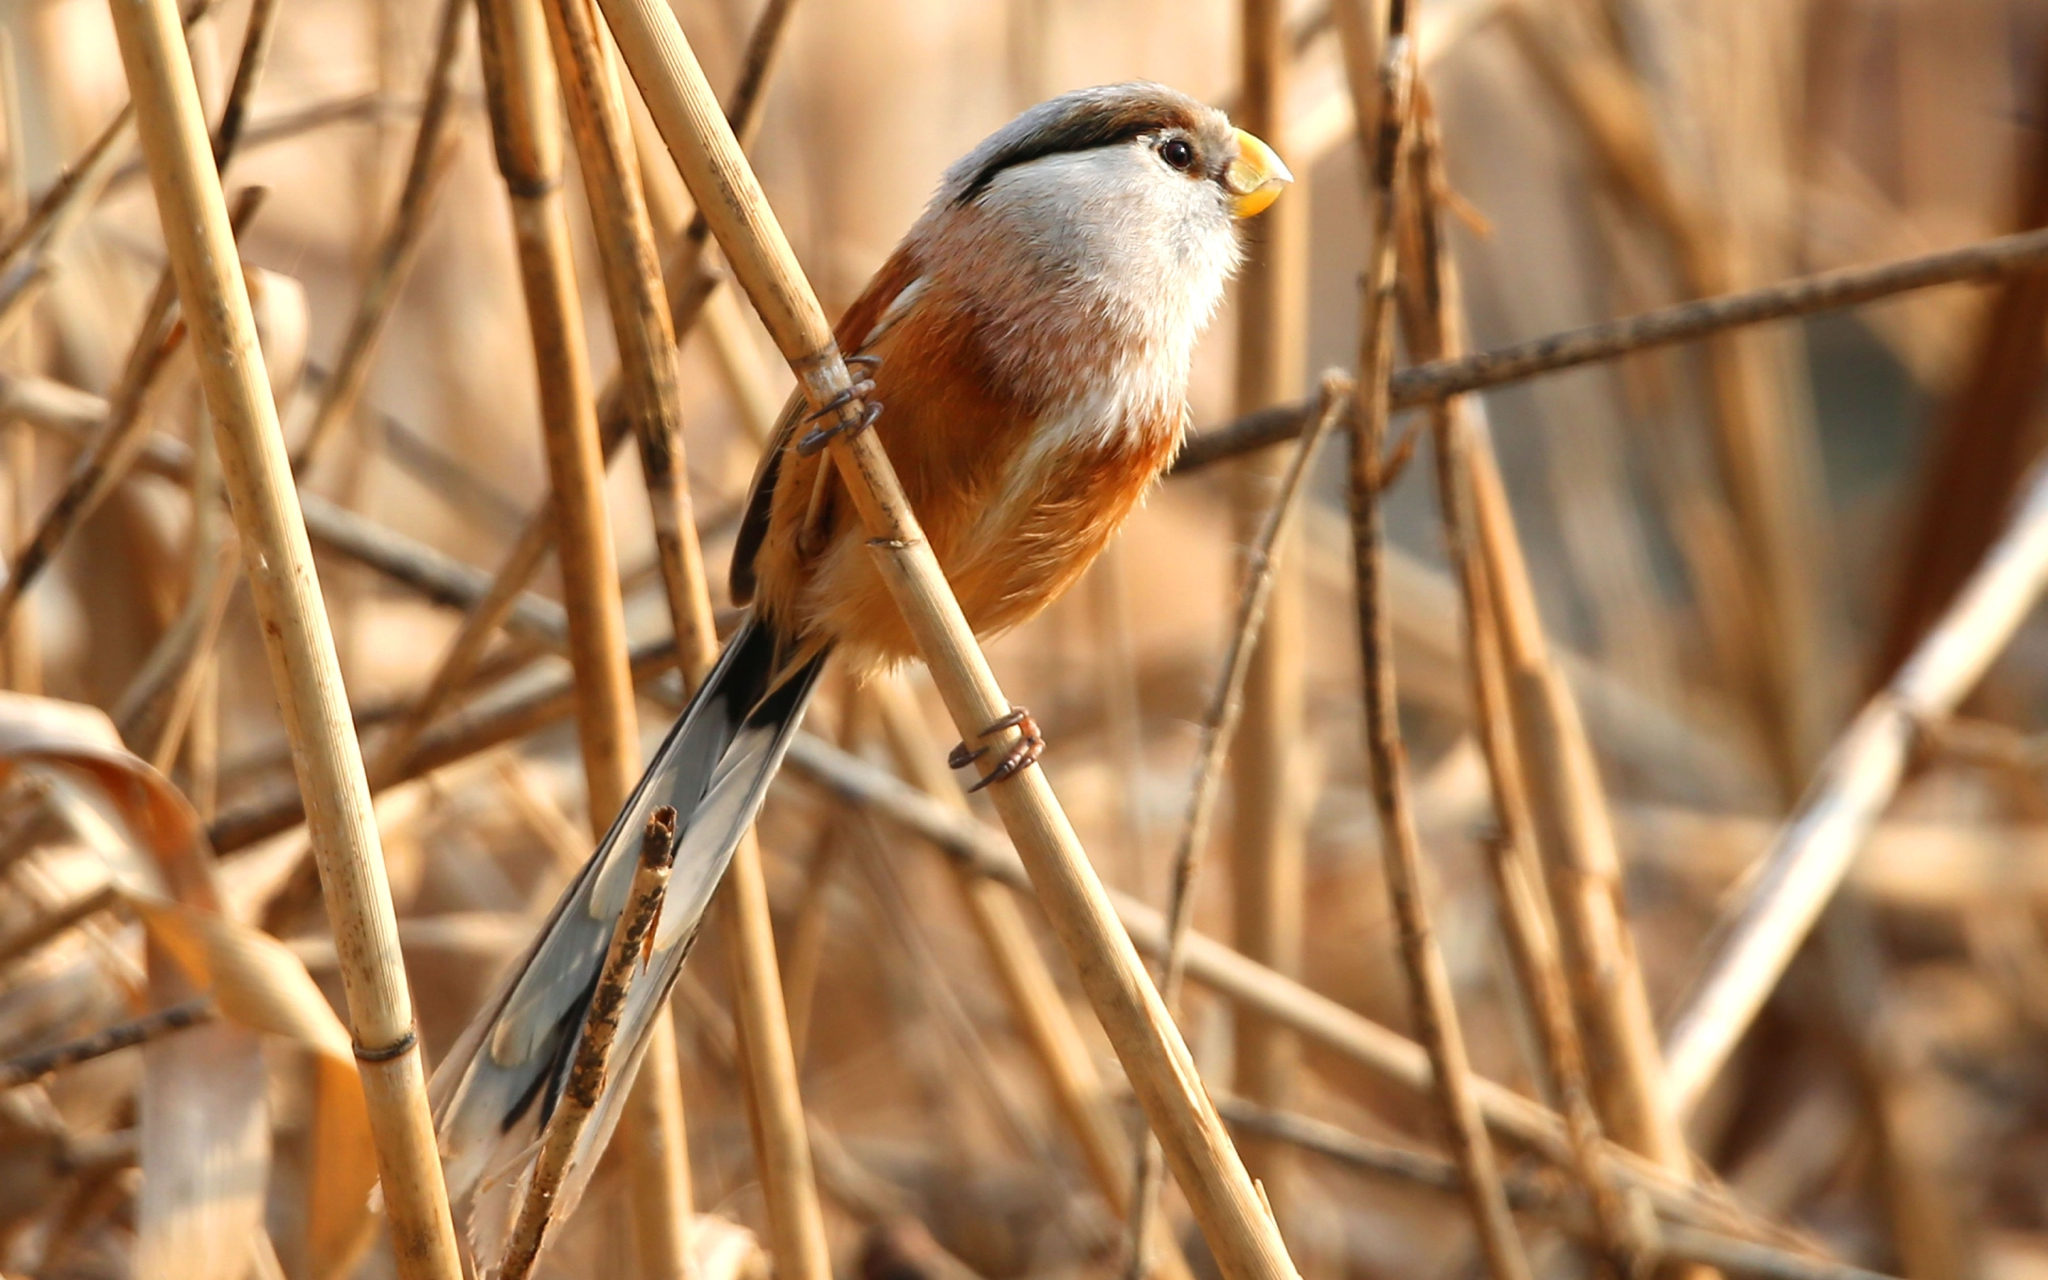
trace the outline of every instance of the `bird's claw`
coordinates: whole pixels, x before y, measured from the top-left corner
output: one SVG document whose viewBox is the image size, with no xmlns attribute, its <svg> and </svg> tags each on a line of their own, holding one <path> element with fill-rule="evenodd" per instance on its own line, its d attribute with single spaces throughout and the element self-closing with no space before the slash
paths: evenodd
<svg viewBox="0 0 2048 1280">
<path fill-rule="evenodd" d="M 1008 728 L 1020 728 L 1022 736 L 1008 747 L 993 769 L 968 789 L 970 794 L 1006 779 L 1037 763 L 1045 748 L 1045 741 L 1028 708 L 1014 705 L 1008 713 L 983 729 L 977 736 L 984 738 Z M 967 768 L 986 755 L 992 749 L 987 743 L 971 749 L 963 740 L 948 755 L 948 766 L 955 770 Z"/>
<path fill-rule="evenodd" d="M 884 406 L 879 402 L 868 402 L 858 418 L 850 422 L 841 421 L 813 429 L 800 438 L 796 448 L 799 456 L 808 458 L 819 453 L 834 439 L 843 435 L 856 434 L 869 428 L 878 420 Z"/>
</svg>

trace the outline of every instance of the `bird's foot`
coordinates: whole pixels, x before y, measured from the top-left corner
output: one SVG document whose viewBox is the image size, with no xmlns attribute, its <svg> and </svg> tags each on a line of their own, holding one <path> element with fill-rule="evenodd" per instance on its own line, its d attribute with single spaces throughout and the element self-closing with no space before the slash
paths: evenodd
<svg viewBox="0 0 2048 1280">
<path fill-rule="evenodd" d="M 856 418 L 836 421 L 812 429 L 799 439 L 796 446 L 799 457 L 811 457 L 820 452 L 836 437 L 858 433 L 871 427 L 880 415 L 883 406 L 878 402 L 867 402 Z M 861 377 L 803 420 L 808 423 L 833 417 L 857 401 L 865 401 L 876 391 L 873 377 Z M 857 355 L 843 361 L 849 370 L 862 369 L 870 373 L 882 363 L 878 355 Z"/>
<path fill-rule="evenodd" d="M 983 729 L 977 736 L 984 738 L 1008 728 L 1019 728 L 1023 735 L 1008 747 L 993 769 L 968 789 L 970 794 L 1006 779 L 1037 763 L 1045 748 L 1045 741 L 1028 708 L 1014 705 L 1008 713 Z M 992 748 L 986 744 L 970 749 L 964 740 L 949 753 L 948 766 L 956 770 L 967 768 L 987 754 Z"/>
</svg>

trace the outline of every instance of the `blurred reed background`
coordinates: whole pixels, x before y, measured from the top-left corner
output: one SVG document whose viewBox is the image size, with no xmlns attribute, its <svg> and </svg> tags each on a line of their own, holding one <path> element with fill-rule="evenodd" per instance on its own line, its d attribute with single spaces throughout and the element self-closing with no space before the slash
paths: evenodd
<svg viewBox="0 0 2048 1280">
<path fill-rule="evenodd" d="M 1973 1276 L 2048 1277 L 2048 743 L 2042 740 L 2048 633 L 2023 617 L 2043 579 L 2043 503 L 2031 494 L 2048 318 L 2039 246 L 1980 278 L 1496 387 L 1419 423 L 1419 451 L 1387 494 L 1384 584 L 1427 908 L 1474 1076 L 1505 1086 L 1480 1096 L 1533 1273 Z M 311 872 L 276 690 L 241 574 L 192 359 L 164 318 L 165 238 L 130 129 L 95 147 L 130 95 L 101 0 L 9 0 L 0 10 L 0 535 L 4 686 L 0 731 L 0 1272 L 8 1276 L 382 1277 L 396 1264 L 361 1200 L 368 1152 L 344 1041 L 303 971 L 342 1009 L 337 953 Z M 590 812 L 566 679 L 561 583 L 551 558 L 430 718 L 416 704 L 549 488 L 528 318 L 467 2 L 218 0 L 186 33 L 209 123 L 223 109 L 252 19 L 275 24 L 224 187 L 264 192 L 239 241 L 365 755 L 404 961 L 430 1068 L 522 946 L 610 814 Z M 1421 78 L 1399 264 L 1400 366 L 1825 271 L 1886 263 L 2048 224 L 2048 5 L 2036 0 L 1425 0 L 1410 20 Z M 833 1269 L 875 1280 L 1123 1275 L 1139 1115 L 1063 953 L 1033 906 L 970 871 L 1007 857 L 998 828 L 934 767 L 954 735 L 920 670 L 882 687 L 829 684 L 760 824 L 777 953 Z M 1419 1052 L 1373 1027 L 1416 1035 L 1368 767 L 1343 447 L 1323 449 L 1286 537 L 1194 903 L 1196 945 L 1178 1019 L 1307 1278 L 1501 1274 L 1451 1168 Z M 1019 109 L 1069 87 L 1144 76 L 1223 105 L 1278 148 L 1301 181 L 1252 231 L 1253 264 L 1195 357 L 1195 429 L 1313 395 L 1322 369 L 1358 369 L 1362 278 L 1375 240 L 1353 90 L 1372 103 L 1384 4 L 795 0 L 749 154 L 819 296 L 836 315 L 913 220 L 946 165 Z M 1108 885 L 1161 912 L 1244 569 L 1290 445 L 1171 477 L 1071 596 L 989 650 L 1005 688 L 1047 731 L 1046 771 Z M 735 1041 L 728 916 L 713 914 L 675 1004 L 698 1273 L 764 1274 L 770 1232 Z M 724 559 L 761 440 L 793 383 L 739 290 L 725 288 L 677 336 L 687 481 L 723 625 Z M 648 747 L 678 706 L 647 484 L 630 449 L 605 484 Z M 639 1166 L 614 1152 L 538 1274 L 651 1276 Z M 619 363 L 589 208 L 570 147 L 564 199 L 594 387 Z M 715 87 L 729 95 L 760 14 L 752 0 L 679 0 L 677 12 Z M 640 174 L 659 244 L 682 235 L 690 198 L 627 77 Z M 1468 626 L 1438 500 L 1470 503 L 1495 621 Z M 1184 1202 L 1169 1189 L 1152 1271 L 1214 1273 Z M 1475 715 L 1468 638 L 1506 675 L 1507 721 Z M 1530 777 L 1502 813 L 1487 761 L 1505 749 Z M 884 785 L 897 770 L 951 807 L 919 810 Z M 1593 1078 L 1560 1078 L 1560 1027 Z M 1589 1124 L 1663 1170 L 1603 1155 Z M 1955 604 L 1988 552 L 2003 576 Z M 1455 288 L 1428 249 L 1445 232 Z"/>
</svg>

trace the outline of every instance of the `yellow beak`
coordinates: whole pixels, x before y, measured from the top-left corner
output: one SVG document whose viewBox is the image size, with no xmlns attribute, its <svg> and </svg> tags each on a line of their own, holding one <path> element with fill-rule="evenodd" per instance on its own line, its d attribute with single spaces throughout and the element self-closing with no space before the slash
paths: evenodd
<svg viewBox="0 0 2048 1280">
<path fill-rule="evenodd" d="M 1293 181 L 1293 176 L 1281 159 L 1265 142 L 1240 128 L 1234 132 L 1238 143 L 1238 155 L 1225 171 L 1224 182 L 1231 194 L 1232 213 L 1239 218 L 1247 218 L 1262 212 L 1278 198 L 1283 187 Z"/>
</svg>

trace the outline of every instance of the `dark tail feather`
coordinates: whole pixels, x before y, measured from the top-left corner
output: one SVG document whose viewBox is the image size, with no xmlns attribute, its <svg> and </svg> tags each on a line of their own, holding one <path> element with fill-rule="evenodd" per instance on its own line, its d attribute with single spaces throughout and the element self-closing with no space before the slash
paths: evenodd
<svg viewBox="0 0 2048 1280">
<path fill-rule="evenodd" d="M 665 740 L 614 824 L 493 1000 L 483 1008 L 436 1071 L 430 1090 L 451 1200 L 468 1211 L 470 1243 L 484 1272 L 491 1270 L 523 1188 L 534 1145 L 557 1100 L 616 920 L 624 907 L 646 819 L 661 804 L 675 807 L 680 820 L 675 864 L 648 967 L 631 989 L 613 1051 L 609 1080 L 557 1201 L 558 1216 L 571 1210 L 618 1115 L 624 1089 L 646 1046 L 654 1015 L 666 1000 L 714 890 L 757 812 L 815 687 L 823 654 L 786 673 L 780 646 L 768 628 L 750 618 L 729 641 L 718 663 Z"/>
</svg>

